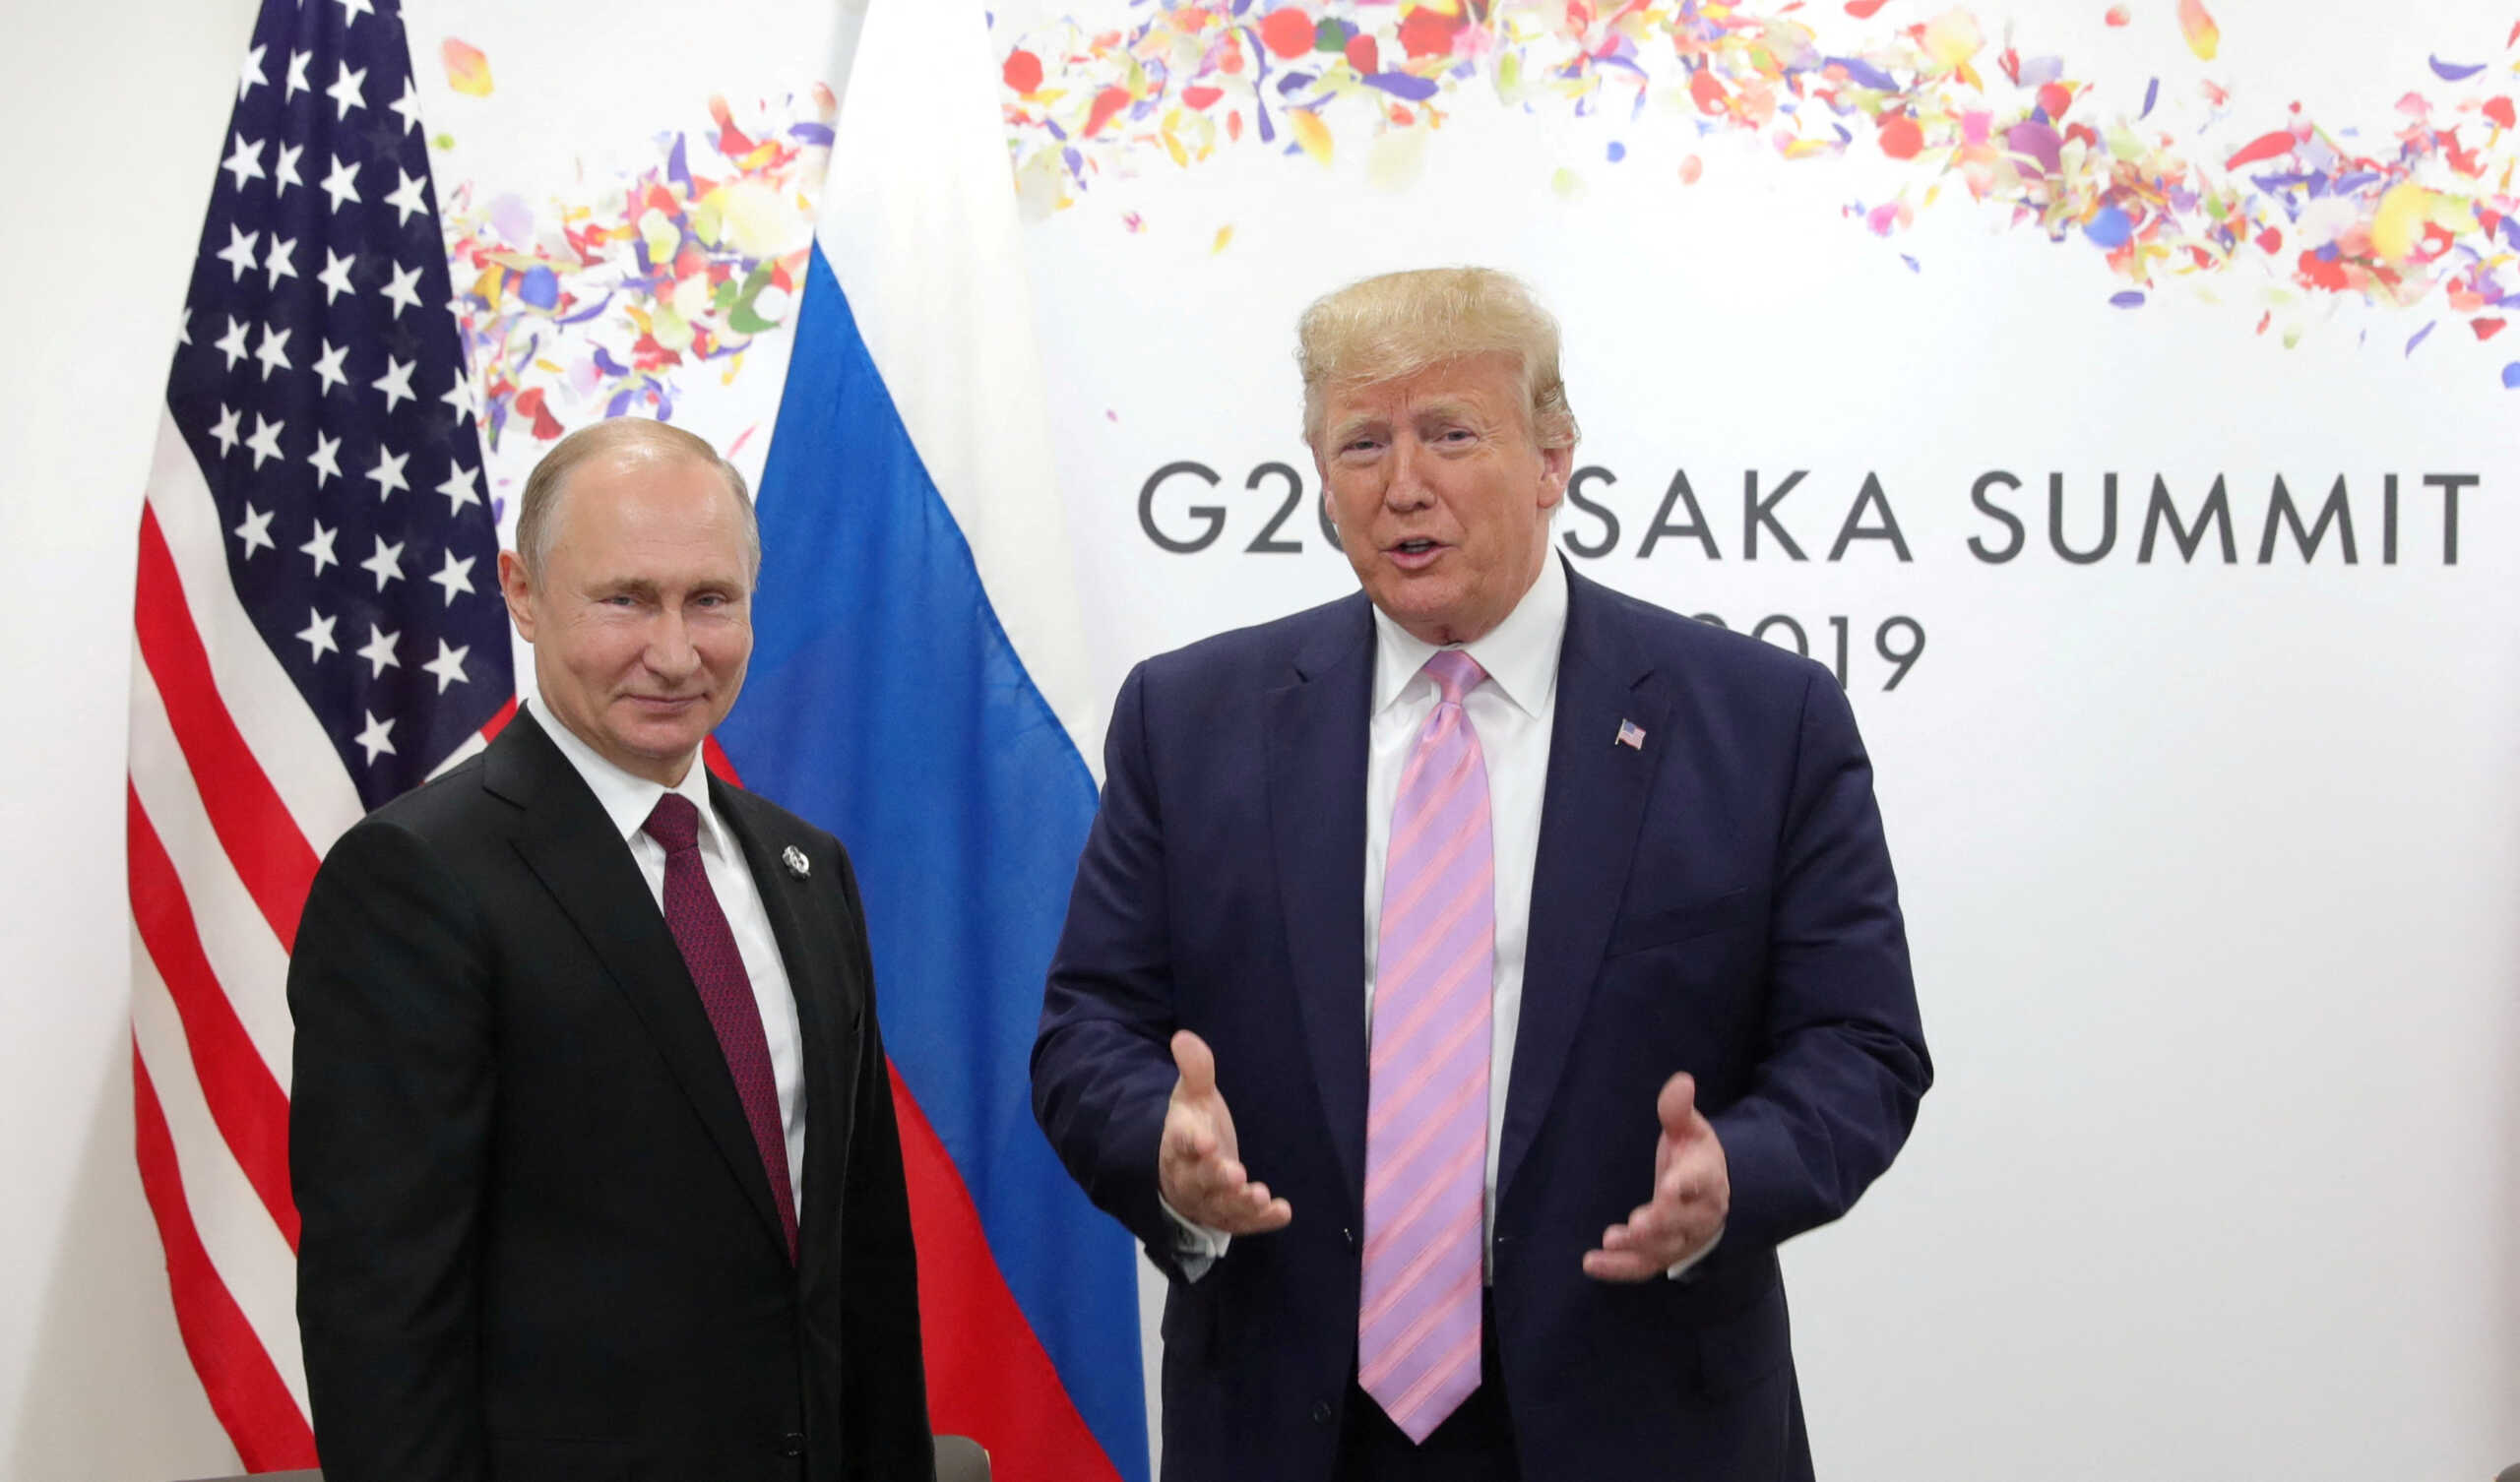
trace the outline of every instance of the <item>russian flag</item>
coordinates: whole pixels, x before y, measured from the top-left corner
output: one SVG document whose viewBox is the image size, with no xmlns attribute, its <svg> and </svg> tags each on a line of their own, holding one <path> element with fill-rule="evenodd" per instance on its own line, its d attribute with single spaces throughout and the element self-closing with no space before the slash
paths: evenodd
<svg viewBox="0 0 2520 1482">
<path fill-rule="evenodd" d="M 1052 454 L 990 39 L 979 7 L 937 0 L 875 0 L 849 58 L 826 195 L 758 504 L 765 553 L 750 678 L 718 741 L 745 784 L 837 834 L 851 850 L 865 897 L 916 1231 L 931 1415 L 937 1431 L 980 1440 L 1001 1482 L 1146 1481 L 1149 1474 L 1135 1251 L 1127 1234 L 1090 1205 L 1059 1166 L 1031 1115 L 1027 1064 L 1045 973 L 1097 795 L 1084 745 L 1096 722 Z"/>
</svg>

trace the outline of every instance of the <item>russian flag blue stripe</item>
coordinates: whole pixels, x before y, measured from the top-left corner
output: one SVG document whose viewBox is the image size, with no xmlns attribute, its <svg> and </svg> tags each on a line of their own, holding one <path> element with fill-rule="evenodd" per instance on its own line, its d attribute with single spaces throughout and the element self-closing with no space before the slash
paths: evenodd
<svg viewBox="0 0 2520 1482">
<path fill-rule="evenodd" d="M 1134 1249 L 1125 1233 L 1090 1205 L 1057 1162 L 1030 1114 L 1027 1065 L 1044 977 L 1096 799 L 1092 774 L 1003 631 L 963 533 L 927 471 L 859 332 L 848 299 L 818 244 L 809 263 L 787 385 L 758 500 L 765 554 L 750 678 L 719 740 L 746 785 L 837 834 L 852 852 L 871 924 L 883 1030 L 901 1081 L 952 1159 L 1006 1287 L 1114 1476 L 1144 1482 L 1148 1471 Z M 1083 1476 L 1066 1461 L 1023 1456 L 1029 1437 L 981 1438 L 996 1454 L 1000 1480 Z M 952 1386 L 1002 1383 L 1006 1374 L 939 1374 L 932 1332 L 930 1383 L 939 1416 L 964 1404 Z M 954 1276 L 922 1265 L 922 1286 Z"/>
</svg>

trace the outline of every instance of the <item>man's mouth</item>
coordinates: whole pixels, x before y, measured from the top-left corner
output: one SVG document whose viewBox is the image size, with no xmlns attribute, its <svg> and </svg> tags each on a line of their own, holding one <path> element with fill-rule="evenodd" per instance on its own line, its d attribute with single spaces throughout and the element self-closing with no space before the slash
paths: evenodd
<svg viewBox="0 0 2520 1482">
<path fill-rule="evenodd" d="M 1398 565 L 1406 570 L 1419 569 L 1429 564 L 1446 548 L 1440 541 L 1420 537 L 1397 542 L 1387 548 L 1387 555 Z"/>
</svg>

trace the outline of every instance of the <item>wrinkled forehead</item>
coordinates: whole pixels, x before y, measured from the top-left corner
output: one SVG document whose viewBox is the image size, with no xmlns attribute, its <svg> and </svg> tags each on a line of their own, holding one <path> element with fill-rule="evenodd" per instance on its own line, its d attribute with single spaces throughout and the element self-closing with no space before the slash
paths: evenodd
<svg viewBox="0 0 2520 1482">
<path fill-rule="evenodd" d="M 1448 410 L 1492 415 L 1528 410 L 1529 390 L 1521 357 L 1509 351 L 1486 350 L 1449 356 L 1412 365 L 1339 377 L 1326 385 L 1323 405 L 1325 423 L 1336 427 L 1358 419 L 1428 415 Z"/>
</svg>

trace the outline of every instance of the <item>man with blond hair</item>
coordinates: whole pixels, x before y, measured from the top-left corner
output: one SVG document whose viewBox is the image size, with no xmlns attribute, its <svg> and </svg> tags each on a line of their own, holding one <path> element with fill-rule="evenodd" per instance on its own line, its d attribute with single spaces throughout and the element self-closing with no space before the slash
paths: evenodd
<svg viewBox="0 0 2520 1482">
<path fill-rule="evenodd" d="M 1033 1058 L 1036 1114 L 1087 1194 L 1140 1237 L 1166 1275 L 1163 1469 L 1171 1482 L 1807 1478 L 1811 1471 L 1777 1257 L 1780 1242 L 1843 1214 L 1901 1147 L 1930 1075 L 1869 767 L 1840 687 L 1811 661 L 1622 596 L 1575 575 L 1547 549 L 1577 438 L 1551 319 L 1513 278 L 1469 268 L 1364 279 L 1313 303 L 1298 326 L 1305 430 L 1359 594 L 1145 661 L 1126 679 L 1110 722 L 1103 800 L 1080 866 Z"/>
<path fill-rule="evenodd" d="M 741 477 L 703 439 L 656 422 L 618 419 L 561 440 L 530 476 L 500 580 L 515 625 L 534 648 L 537 695 L 478 757 L 370 815 L 331 849 L 307 900 L 288 975 L 295 1026 L 290 1177 L 302 1223 L 298 1308 L 318 1453 L 328 1482 L 642 1477 L 760 1482 L 926 1479 L 931 1465 L 907 1198 L 858 894 L 847 851 L 827 834 L 706 773 L 700 748 L 736 699 L 748 659 L 761 544 Z"/>
</svg>

